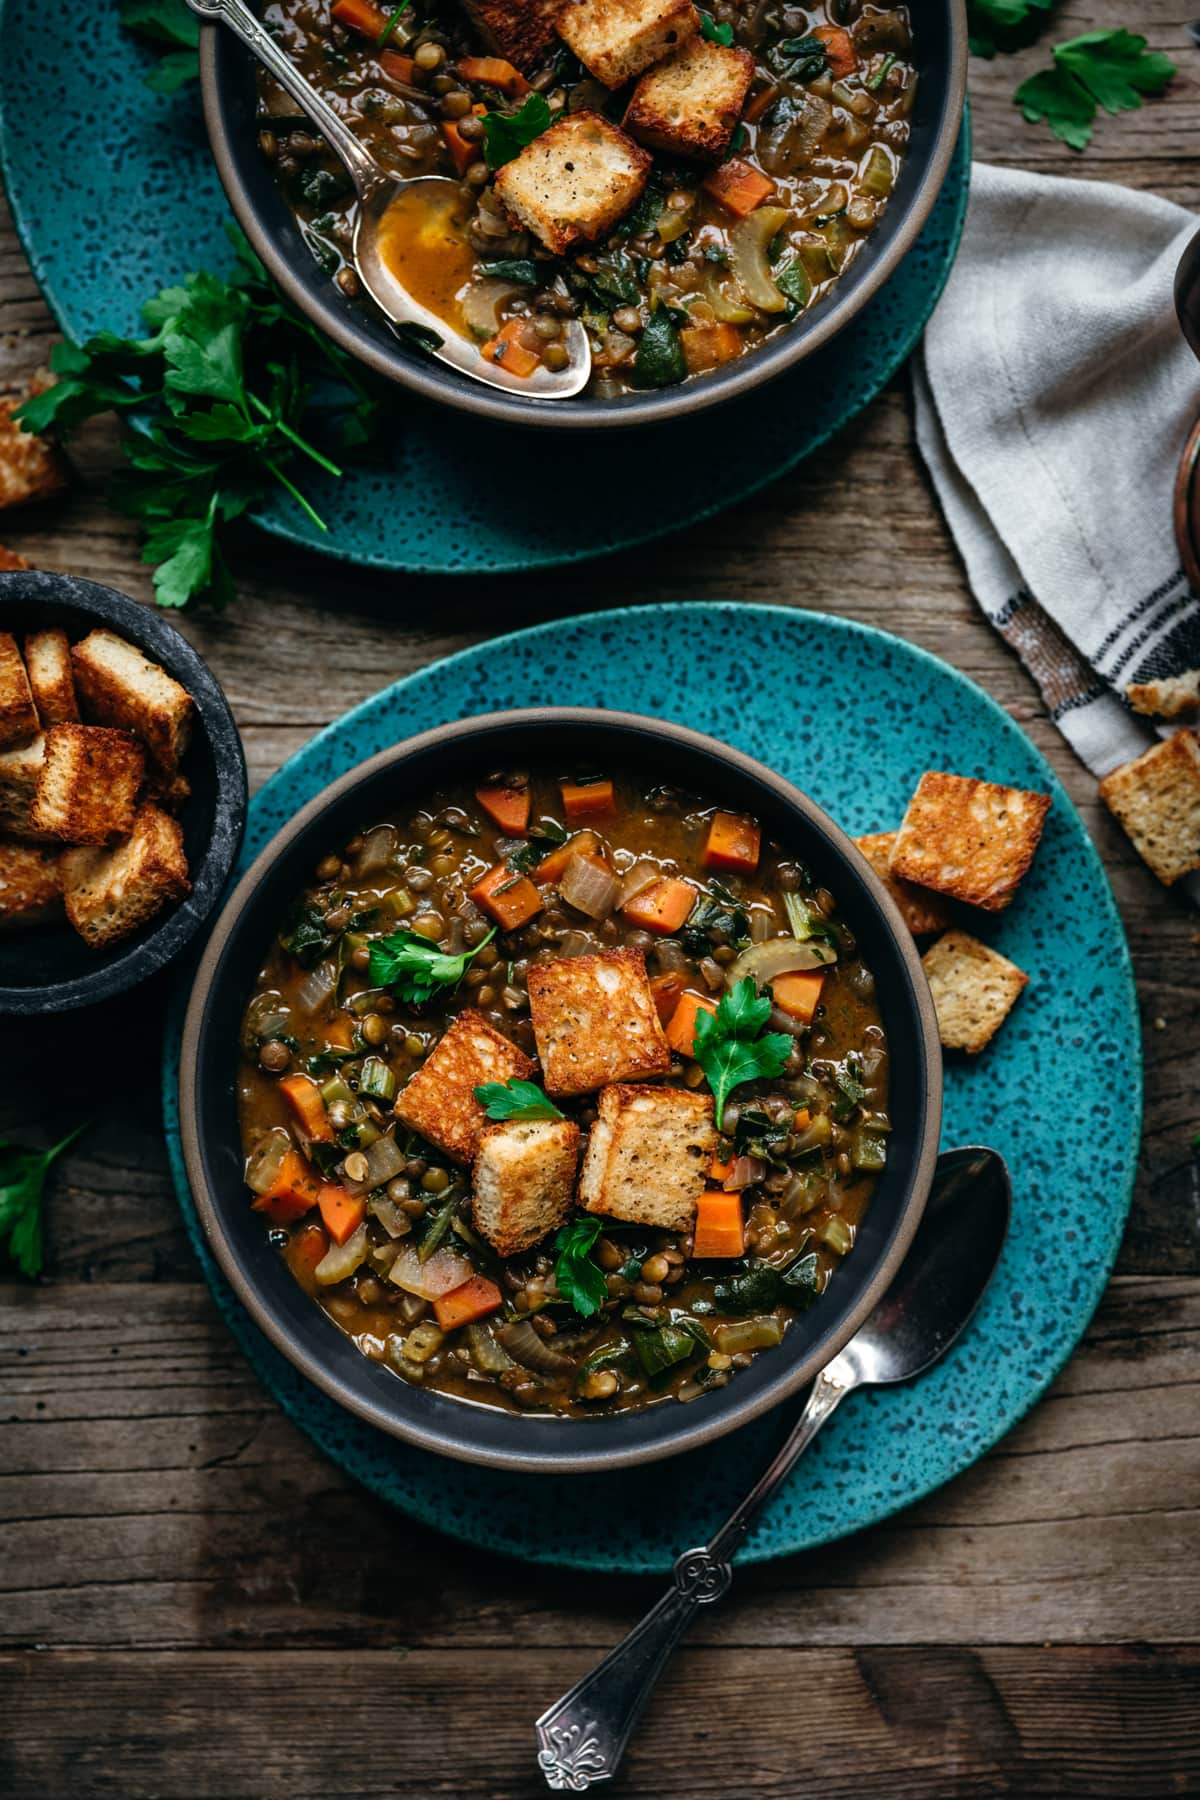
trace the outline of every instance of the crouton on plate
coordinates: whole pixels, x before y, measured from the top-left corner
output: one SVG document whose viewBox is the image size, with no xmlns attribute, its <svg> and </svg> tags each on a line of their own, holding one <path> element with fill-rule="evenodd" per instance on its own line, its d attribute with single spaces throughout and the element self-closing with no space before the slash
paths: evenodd
<svg viewBox="0 0 1200 1800">
<path fill-rule="evenodd" d="M 88 714 L 100 723 L 129 731 L 144 741 L 156 761 L 167 771 L 174 770 L 186 748 L 191 734 L 193 703 L 187 691 L 160 667 L 148 659 L 141 650 L 108 630 L 96 629 L 71 650 L 76 689 Z"/>
<path fill-rule="evenodd" d="M 922 959 L 934 1002 L 941 1042 L 945 1047 L 975 1054 L 982 1051 L 1000 1027 L 1028 982 L 1028 976 L 1013 963 L 966 932 L 951 929 L 931 946 Z"/>
<path fill-rule="evenodd" d="M 598 1117 L 590 1135 L 579 1187 L 580 1200 L 588 1211 L 632 1223 L 670 1230 L 690 1229 L 716 1143 L 712 1097 L 679 1089 L 617 1084 L 604 1088 L 599 1097 Z"/>
<path fill-rule="evenodd" d="M 914 937 L 932 934 L 945 929 L 952 923 L 952 910 L 943 897 L 932 891 L 895 877 L 891 872 L 890 861 L 897 834 L 891 831 L 863 835 L 853 840 L 884 883 L 895 901 L 908 928 Z"/>
<path fill-rule="evenodd" d="M 79 848 L 65 851 L 60 862 L 63 896 L 69 921 L 92 948 L 103 949 L 143 927 L 169 901 L 181 899 L 190 891 L 180 825 L 150 802 L 137 809 L 128 837 L 109 849 Z"/>
<path fill-rule="evenodd" d="M 673 52 L 699 30 L 699 16 L 691 0 L 566 0 L 557 22 L 558 33 L 592 75 L 611 88 L 618 88 Z"/>
<path fill-rule="evenodd" d="M 651 161 L 649 154 L 602 116 L 587 111 L 559 119 L 495 174 L 495 191 L 510 214 L 553 252 L 560 255 L 578 243 L 602 238 L 635 203 L 645 187 Z"/>
<path fill-rule="evenodd" d="M 0 747 L 9 748 L 28 742 L 39 733 L 39 721 L 24 661 L 14 637 L 7 632 L 0 632 Z"/>
<path fill-rule="evenodd" d="M 578 1095 L 617 1082 L 665 1072 L 670 1067 L 671 1053 L 649 985 L 643 951 L 627 948 L 531 963 L 527 979 L 532 1020 L 547 1092 L 562 1096 Z"/>
<path fill-rule="evenodd" d="M 1141 857 L 1166 886 L 1200 867 L 1200 738 L 1194 730 L 1184 729 L 1107 775 L 1098 785 L 1101 797 L 1127 833 Z"/>
<path fill-rule="evenodd" d="M 0 840 L 0 933 L 29 928 L 60 915 L 62 906 L 60 870 L 61 850 Z"/>
<path fill-rule="evenodd" d="M 66 487 L 66 476 L 61 459 L 46 439 L 24 430 L 11 415 L 32 394 L 42 392 L 49 383 L 48 376 L 39 375 L 31 382 L 29 392 L 0 399 L 0 508 L 13 507 L 51 496 Z"/>
<path fill-rule="evenodd" d="M 0 829 L 20 837 L 45 838 L 48 834 L 34 832 L 31 820 L 31 811 L 40 778 L 45 752 L 45 737 L 40 735 L 28 743 L 0 753 Z"/>
<path fill-rule="evenodd" d="M 80 721 L 73 679 L 69 641 L 65 632 L 56 627 L 27 634 L 24 640 L 25 662 L 34 702 L 43 728 L 60 723 Z"/>
<path fill-rule="evenodd" d="M 1200 712 L 1200 668 L 1176 676 L 1150 682 L 1130 684 L 1125 689 L 1126 695 L 1135 711 L 1143 715 L 1167 720 L 1188 716 Z"/>
<path fill-rule="evenodd" d="M 638 82 L 623 121 L 624 128 L 648 147 L 684 157 L 720 160 L 728 150 L 754 74 L 756 60 L 748 50 L 720 45 L 696 34 L 665 61 L 645 72 Z"/>
<path fill-rule="evenodd" d="M 436 1047 L 398 1095 L 393 1109 L 403 1123 L 460 1163 L 469 1163 L 475 1156 L 486 1120 L 486 1113 L 475 1097 L 476 1086 L 492 1082 L 506 1083 L 515 1078 L 528 1079 L 536 1066 L 520 1049 L 498 1031 L 478 1012 L 469 1008 L 456 1015 Z"/>
<path fill-rule="evenodd" d="M 103 727 L 66 723 L 51 727 L 45 738 L 45 753 L 30 814 L 33 829 L 75 844 L 103 844 L 131 832 L 145 765 L 143 747 L 127 732 Z"/>
<path fill-rule="evenodd" d="M 922 775 L 895 839 L 890 862 L 890 874 L 986 910 L 997 911 L 1009 905 L 1035 854 L 1051 802 L 1048 795 L 932 770 Z"/>
<path fill-rule="evenodd" d="M 519 1254 L 533 1246 L 564 1222 L 572 1207 L 580 1137 L 579 1127 L 571 1120 L 512 1120 L 484 1127 L 473 1167 L 472 1211 L 476 1227 L 501 1257 Z"/>
<path fill-rule="evenodd" d="M 533 72 L 546 57 L 555 41 L 555 24 L 564 0 L 464 0 L 464 9 L 491 48 L 527 75 Z M 294 112 L 294 103 L 288 100 L 287 105 Z"/>
</svg>

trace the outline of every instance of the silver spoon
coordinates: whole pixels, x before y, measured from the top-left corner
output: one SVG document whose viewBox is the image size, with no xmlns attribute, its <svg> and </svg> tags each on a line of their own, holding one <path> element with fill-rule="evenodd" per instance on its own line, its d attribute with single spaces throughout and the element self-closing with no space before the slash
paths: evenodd
<svg viewBox="0 0 1200 1800">
<path fill-rule="evenodd" d="M 541 368 L 524 378 L 482 357 L 476 340 L 459 335 L 442 318 L 421 304 L 402 284 L 381 253 L 380 226 L 386 212 L 403 196 L 422 188 L 430 206 L 450 206 L 457 200 L 457 183 L 445 177 L 425 176 L 400 180 L 381 167 L 275 41 L 242 0 L 186 0 L 193 13 L 208 23 L 224 23 L 299 105 L 343 163 L 355 187 L 359 202 L 351 249 L 353 265 L 364 288 L 395 328 L 420 327 L 422 341 L 431 353 L 479 382 L 541 401 L 569 398 L 584 389 L 591 372 L 591 352 L 586 332 L 579 320 L 564 321 L 563 343 L 570 359 L 562 372 Z"/>
<path fill-rule="evenodd" d="M 674 1564 L 672 1587 L 619 1645 L 537 1720 L 538 1762 L 549 1788 L 577 1793 L 614 1776 L 630 1736 L 672 1652 L 700 1606 L 722 1599 L 732 1580 L 730 1562 L 757 1513 L 791 1471 L 798 1458 L 841 1401 L 858 1386 L 905 1382 L 925 1372 L 946 1353 L 973 1315 L 991 1279 L 1005 1241 L 1011 1205 L 1011 1185 L 1004 1159 L 988 1148 L 950 1150 L 939 1157 L 929 1201 L 906 1258 L 880 1304 L 843 1350 L 819 1374 L 797 1423 L 758 1482 L 706 1546 L 685 1550 Z"/>
</svg>

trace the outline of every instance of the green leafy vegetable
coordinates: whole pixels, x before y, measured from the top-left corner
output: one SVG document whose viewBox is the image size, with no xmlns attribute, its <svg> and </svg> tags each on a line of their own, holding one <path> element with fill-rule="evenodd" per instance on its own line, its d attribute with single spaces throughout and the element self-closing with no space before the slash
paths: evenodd
<svg viewBox="0 0 1200 1800">
<path fill-rule="evenodd" d="M 819 38 L 810 36 L 806 38 L 790 37 L 779 41 L 766 53 L 766 61 L 775 73 L 796 83 L 803 84 L 814 81 L 827 72 L 826 44 Z"/>
<path fill-rule="evenodd" d="M 417 321 L 405 320 L 390 326 L 395 334 L 411 347 L 429 355 L 441 349 L 446 340 L 435 330 Z"/>
<path fill-rule="evenodd" d="M 667 1322 L 656 1323 L 635 1312 L 627 1312 L 624 1316 L 633 1329 L 632 1334 L 633 1347 L 647 1375 L 653 1379 L 676 1365 L 692 1358 L 702 1350 L 706 1353 L 711 1351 L 712 1345 L 705 1328 L 695 1319 L 680 1318 Z"/>
<path fill-rule="evenodd" d="M 16 410 L 16 418 L 33 433 L 55 428 L 63 436 L 97 413 L 116 409 L 122 420 L 122 445 L 128 466 L 115 477 L 110 492 L 113 502 L 142 523 L 145 561 L 156 565 L 155 588 L 159 605 L 178 607 L 198 598 L 224 605 L 234 593 L 222 543 L 226 528 L 260 503 L 275 484 L 282 486 L 322 531 L 324 524 L 286 470 L 298 455 L 334 477 L 342 470 L 299 430 L 302 423 L 342 450 L 366 444 L 380 424 L 380 406 L 347 356 L 283 303 L 241 233 L 230 232 L 239 259 L 229 279 L 199 272 L 154 296 L 142 309 L 151 336 L 131 340 L 103 331 L 82 345 L 56 344 L 49 360 L 59 380 Z M 318 403 L 313 387 L 334 375 L 352 391 L 338 395 L 326 387 Z"/>
<path fill-rule="evenodd" d="M 778 1167 L 787 1167 L 785 1153 L 790 1132 L 787 1123 L 779 1124 L 765 1112 L 754 1108 L 742 1108 L 733 1134 L 734 1156 L 749 1156 Z"/>
<path fill-rule="evenodd" d="M 570 834 L 555 821 L 550 819 L 543 819 L 538 825 L 530 828 L 528 841 L 513 851 L 507 858 L 506 867 L 515 874 L 528 874 L 540 864 L 553 848 L 567 842 Z"/>
<path fill-rule="evenodd" d="M 497 169 L 512 160 L 550 126 L 552 114 L 545 96 L 536 92 L 528 96 L 521 108 L 515 113 L 490 112 L 483 115 L 485 160 L 490 169 Z"/>
<path fill-rule="evenodd" d="M 295 902 L 286 916 L 279 938 L 282 947 L 305 969 L 313 967 L 332 947 L 336 937 L 325 925 L 325 911 L 313 901 L 302 898 Z"/>
<path fill-rule="evenodd" d="M 705 894 L 699 896 L 681 932 L 681 942 L 688 953 L 698 958 L 708 956 L 718 936 L 735 949 L 746 948 L 750 942 L 748 913 L 726 885 L 712 879 Z"/>
<path fill-rule="evenodd" d="M 1097 105 L 1112 114 L 1140 108 L 1143 94 L 1158 94 L 1176 75 L 1175 65 L 1162 53 L 1148 51 L 1145 37 L 1123 30 L 1090 32 L 1054 47 L 1054 67 L 1030 78 L 1019 86 L 1014 97 L 1029 122 L 1047 121 L 1054 136 L 1079 151 L 1091 142 Z"/>
<path fill-rule="evenodd" d="M 772 274 L 775 284 L 788 300 L 787 317 L 793 318 L 806 307 L 811 297 L 812 284 L 802 262 L 796 257 L 776 269 Z"/>
<path fill-rule="evenodd" d="M 376 45 L 377 49 L 383 49 L 388 42 L 396 25 L 410 3 L 410 0 L 401 0 L 391 13 L 378 37 Z"/>
<path fill-rule="evenodd" d="M 835 933 L 826 918 L 797 893 L 790 892 L 784 895 L 785 908 L 792 934 L 797 941 L 814 943 L 821 941 L 832 944 L 836 942 Z M 814 954 L 820 954 L 814 947 Z"/>
<path fill-rule="evenodd" d="M 372 941 L 369 954 L 369 979 L 371 986 L 392 988 L 402 1000 L 411 1005 L 424 1005 L 439 989 L 451 989 L 459 984 L 468 965 L 496 933 L 494 927 L 481 942 L 470 950 L 455 954 L 444 952 L 428 940 L 407 929 Z"/>
<path fill-rule="evenodd" d="M 555 1280 L 560 1294 L 582 1317 L 589 1317 L 599 1311 L 607 1298 L 607 1287 L 604 1274 L 592 1260 L 590 1253 L 600 1233 L 602 1221 L 593 1216 L 580 1216 L 561 1228 L 555 1236 L 554 1245 L 559 1254 L 555 1266 Z"/>
<path fill-rule="evenodd" d="M 563 1118 L 563 1114 L 536 1084 L 513 1077 L 508 1083 L 491 1082 L 475 1087 L 475 1098 L 484 1109 L 488 1118 L 495 1121 L 513 1120 L 550 1120 Z"/>
<path fill-rule="evenodd" d="M 990 60 L 999 51 L 1014 51 L 1033 41 L 1046 21 L 1045 17 L 1056 0 L 968 0 L 969 45 L 971 53 Z"/>
<path fill-rule="evenodd" d="M 733 25 L 727 21 L 718 23 L 707 11 L 698 8 L 701 34 L 704 39 L 729 48 L 733 41 Z"/>
<path fill-rule="evenodd" d="M 43 1263 L 43 1232 L 42 1209 L 46 1177 L 55 1160 L 85 1128 L 86 1121 L 46 1152 L 24 1148 L 10 1140 L 0 1138 L 0 1245 L 26 1276 L 33 1277 L 40 1273 Z"/>
<path fill-rule="evenodd" d="M 595 272 L 588 274 L 571 264 L 565 265 L 564 274 L 572 292 L 586 296 L 592 306 L 601 312 L 611 311 L 617 305 L 637 303 L 641 292 L 634 266 L 626 250 L 616 249 L 596 258 Z"/>
<path fill-rule="evenodd" d="M 682 381 L 687 376 L 687 367 L 678 328 L 669 308 L 661 307 L 652 313 L 641 335 L 634 363 L 634 377 L 638 385 L 644 387 L 665 387 Z"/>
<path fill-rule="evenodd" d="M 199 77 L 199 20 L 190 10 L 185 0 L 120 0 L 118 9 L 121 23 L 128 31 L 161 48 L 158 63 L 144 76 L 145 84 L 157 93 L 168 96 Z"/>
<path fill-rule="evenodd" d="M 537 286 L 541 283 L 538 267 L 532 257 L 504 258 L 480 264 L 481 272 L 487 276 L 529 286 Z"/>
<path fill-rule="evenodd" d="M 702 1010 L 696 1014 L 694 1057 L 700 1063 L 714 1095 L 714 1116 L 720 1131 L 728 1097 L 733 1088 L 749 1081 L 781 1074 L 794 1040 L 786 1033 L 760 1034 L 771 1013 L 771 998 L 758 996 L 753 980 L 747 977 L 722 998 L 715 1014 Z"/>
<path fill-rule="evenodd" d="M 817 1254 L 801 1252 L 785 1267 L 763 1263 L 751 1263 L 714 1286 L 714 1297 L 722 1312 L 737 1314 L 753 1314 L 769 1311 L 782 1302 L 799 1311 L 805 1310 L 822 1292 L 822 1274 Z"/>
</svg>

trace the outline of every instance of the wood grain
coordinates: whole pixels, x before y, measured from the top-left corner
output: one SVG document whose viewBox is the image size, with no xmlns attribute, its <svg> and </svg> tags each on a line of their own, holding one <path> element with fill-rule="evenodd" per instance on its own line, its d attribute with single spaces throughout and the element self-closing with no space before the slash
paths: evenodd
<svg viewBox="0 0 1200 1800">
<path fill-rule="evenodd" d="M 393 678 L 492 633 L 621 601 L 730 597 L 826 609 L 900 633 L 983 684 L 1053 762 L 1101 852 L 1125 920 L 1137 974 L 1146 1052 L 1146 1126 L 1134 1208 L 1117 1275 L 1080 1350 L 1036 1410 L 973 1470 L 883 1526 L 813 1554 L 745 1571 L 673 1666 L 615 1792 L 664 1800 L 677 1795 L 963 1800 L 972 1796 L 1164 1796 L 1200 1792 L 1200 1172 L 1189 1141 L 1200 1127 L 1200 928 L 1193 910 L 1160 889 L 1111 822 L 1017 662 L 978 614 L 912 445 L 911 406 L 903 377 L 816 458 L 741 505 L 650 548 L 561 573 L 462 581 L 348 573 L 247 532 L 236 551 L 240 598 L 228 615 L 181 620 L 231 695 L 256 786 L 318 727 Z M 373 1800 L 388 1794 L 534 1800 L 531 1718 L 634 1621 L 656 1584 L 568 1577 L 484 1555 L 417 1526 L 355 1488 L 277 1411 L 227 1335 L 199 1278 L 171 1196 L 155 1091 L 163 990 L 161 985 L 73 1020 L 0 1028 L 0 1126 L 25 1139 L 91 1112 L 98 1121 L 56 1171 L 49 1207 L 49 1281 L 0 1287 L 0 1793 L 15 1800 L 226 1800 Z M 1181 0 L 1069 2 L 1039 45 L 970 70 L 976 155 L 1049 173 L 1142 186 L 1194 207 L 1200 200 L 1200 67 Z M 1167 96 L 1121 118 L 1103 117 L 1083 158 L 1022 121 L 1010 96 L 1063 36 L 1134 21 L 1181 69 Z M 42 566 L 77 571 L 149 600 L 136 534 L 104 501 L 115 438 L 101 420 L 72 449 L 80 480 L 68 500 L 4 517 L 0 537 Z M 0 383 L 44 363 L 55 332 L 6 215 L 0 214 Z M 320 664 L 321 684 L 273 678 Z"/>
</svg>

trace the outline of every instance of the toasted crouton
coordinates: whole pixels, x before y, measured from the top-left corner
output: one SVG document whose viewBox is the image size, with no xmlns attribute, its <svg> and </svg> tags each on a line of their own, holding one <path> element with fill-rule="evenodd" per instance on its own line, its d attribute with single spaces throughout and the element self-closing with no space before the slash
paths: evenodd
<svg viewBox="0 0 1200 1800">
<path fill-rule="evenodd" d="M 1200 669 L 1194 669 L 1166 679 L 1128 685 L 1125 690 L 1127 698 L 1135 711 L 1143 715 L 1168 720 L 1188 716 L 1200 712 Z"/>
<path fill-rule="evenodd" d="M 638 82 L 623 121 L 624 128 L 648 147 L 688 158 L 719 160 L 728 150 L 755 72 L 755 57 L 747 50 L 722 46 L 696 34 L 664 62 L 648 70 Z"/>
<path fill-rule="evenodd" d="M 472 1208 L 475 1225 L 503 1258 L 529 1249 L 564 1222 L 572 1206 L 579 1151 L 580 1128 L 571 1120 L 512 1120 L 484 1127 L 474 1163 Z"/>
<path fill-rule="evenodd" d="M 394 1109 L 401 1121 L 461 1164 L 470 1163 L 475 1156 L 486 1121 L 486 1113 L 475 1097 L 475 1088 L 481 1084 L 530 1077 L 536 1065 L 519 1048 L 490 1025 L 480 1013 L 469 1008 L 459 1012 L 421 1068 L 412 1077 L 396 1099 Z"/>
<path fill-rule="evenodd" d="M 168 901 L 181 899 L 191 891 L 181 829 L 178 823 L 152 804 L 146 802 L 137 809 L 129 838 L 109 849 L 81 848 L 64 851 L 61 862 L 63 896 L 69 921 L 92 948 L 104 949 L 147 924 Z"/>
<path fill-rule="evenodd" d="M 25 665 L 15 639 L 10 633 L 0 632 L 0 748 L 7 748 L 26 743 L 38 735 L 39 728 L 38 717 Z"/>
<path fill-rule="evenodd" d="M 19 837 L 45 840 L 47 834 L 35 832 L 31 820 L 31 811 L 41 773 L 45 750 L 45 736 L 39 736 L 29 743 L 0 753 L 0 829 Z"/>
<path fill-rule="evenodd" d="M 567 0 L 556 22 L 559 34 L 592 75 L 611 88 L 618 88 L 673 52 L 699 30 L 699 16 L 691 0 Z"/>
<path fill-rule="evenodd" d="M 651 157 L 609 121 L 595 113 L 581 112 L 559 119 L 495 174 L 495 191 L 511 215 L 553 252 L 560 255 L 575 244 L 603 237 L 638 199 L 647 181 Z"/>
<path fill-rule="evenodd" d="M 716 1143 L 712 1097 L 679 1089 L 615 1084 L 604 1088 L 599 1097 L 598 1117 L 589 1137 L 579 1188 L 580 1200 L 588 1211 L 628 1222 L 671 1230 L 690 1229 Z"/>
<path fill-rule="evenodd" d="M 168 771 L 175 769 L 188 744 L 192 723 L 192 701 L 186 690 L 135 646 L 106 630 L 94 630 L 70 651 L 78 695 L 89 715 L 100 723 L 129 731 L 144 741 L 157 763 Z"/>
<path fill-rule="evenodd" d="M 941 1042 L 945 1047 L 977 1054 L 986 1046 L 1001 1025 L 1030 979 L 1013 963 L 964 931 L 950 930 L 928 949 L 922 960 L 934 1002 Z"/>
<path fill-rule="evenodd" d="M 29 928 L 46 922 L 61 913 L 60 848 L 49 849 L 0 840 L 0 933 Z"/>
<path fill-rule="evenodd" d="M 853 840 L 884 883 L 895 901 L 908 928 L 915 938 L 945 930 L 952 922 L 952 909 L 940 895 L 893 876 L 890 867 L 890 860 L 897 833 L 892 831 L 863 835 Z"/>
<path fill-rule="evenodd" d="M 45 753 L 29 818 L 34 829 L 75 844 L 104 844 L 131 832 L 146 761 L 141 745 L 126 731 L 63 722 L 46 732 Z"/>
<path fill-rule="evenodd" d="M 49 376 L 39 375 L 31 381 L 29 392 L 0 399 L 0 508 L 13 507 L 51 496 L 66 487 L 65 469 L 60 457 L 46 439 L 25 430 L 12 416 L 16 409 L 33 394 L 41 392 L 49 385 Z"/>
<path fill-rule="evenodd" d="M 0 572 L 7 572 L 27 570 L 33 567 L 24 556 L 0 544 Z"/>
<path fill-rule="evenodd" d="M 1184 729 L 1107 775 L 1099 784 L 1099 793 L 1150 868 L 1166 886 L 1200 867 L 1200 738 L 1194 730 Z"/>
<path fill-rule="evenodd" d="M 672 1056 L 650 989 L 643 951 L 625 948 L 567 958 L 557 958 L 531 964 L 527 979 L 532 1020 L 547 1092 L 564 1096 L 586 1093 L 610 1083 L 666 1072 Z"/>
<path fill-rule="evenodd" d="M 1009 905 L 1034 856 L 1051 802 L 1048 795 L 941 772 L 926 772 L 920 779 L 892 847 L 890 873 L 991 912 Z"/>
<path fill-rule="evenodd" d="M 564 0 L 464 0 L 464 8 L 490 47 L 527 75 L 533 72 L 546 58 L 555 40 L 555 25 Z M 287 103 L 294 112 L 294 103 Z"/>
<path fill-rule="evenodd" d="M 152 801 L 174 816 L 179 816 L 192 792 L 190 781 L 179 771 L 168 774 L 152 765 L 148 767 L 141 797 Z"/>
<path fill-rule="evenodd" d="M 25 635 L 24 644 L 25 662 L 33 698 L 43 729 L 59 723 L 80 721 L 72 672 L 69 640 L 63 630 L 52 628 Z"/>
</svg>

